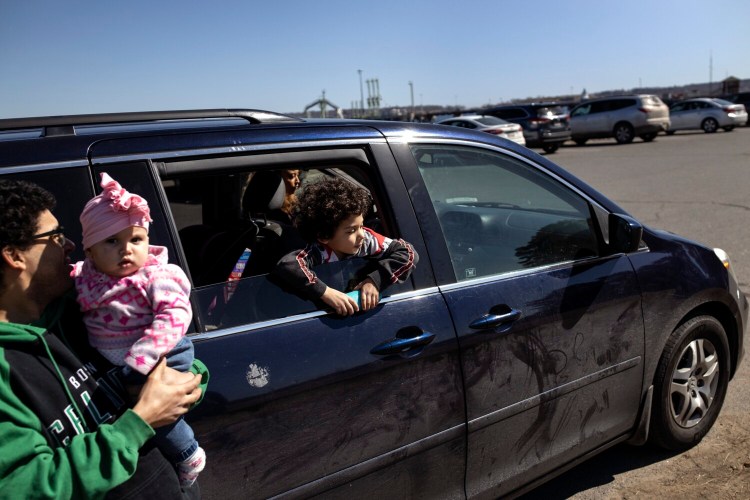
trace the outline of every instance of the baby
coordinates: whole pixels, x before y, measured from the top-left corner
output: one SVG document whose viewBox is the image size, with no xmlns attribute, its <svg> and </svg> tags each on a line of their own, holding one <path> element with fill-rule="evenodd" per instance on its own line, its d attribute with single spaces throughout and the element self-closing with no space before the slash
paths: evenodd
<svg viewBox="0 0 750 500">
<path fill-rule="evenodd" d="M 149 245 L 148 227 L 151 220 L 148 204 L 142 197 L 128 192 L 107 174 L 101 173 L 102 193 L 88 201 L 80 217 L 83 234 L 84 261 L 76 263 L 72 272 L 91 345 L 113 364 L 121 367 L 127 384 L 143 384 L 148 373 L 166 356 L 168 366 L 181 371 L 188 371 L 193 361 L 193 345 L 184 335 L 193 317 L 189 300 L 190 286 L 188 278 L 178 266 L 168 263 L 167 248 Z M 175 466 L 182 486 L 191 486 L 205 466 L 206 454 L 195 439 L 193 431 L 185 421 L 181 419 L 171 425 L 157 429 L 155 438 L 160 449 Z"/>
</svg>

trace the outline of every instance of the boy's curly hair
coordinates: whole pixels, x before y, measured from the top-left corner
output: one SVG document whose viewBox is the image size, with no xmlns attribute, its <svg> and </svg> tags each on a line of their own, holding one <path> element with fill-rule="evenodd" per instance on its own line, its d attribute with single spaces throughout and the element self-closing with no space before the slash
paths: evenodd
<svg viewBox="0 0 750 500">
<path fill-rule="evenodd" d="M 311 243 L 321 239 L 328 239 L 332 237 L 340 224 L 349 217 L 359 215 L 366 216 L 372 205 L 370 194 L 366 190 L 340 178 L 334 178 L 316 182 L 307 186 L 300 195 L 295 210 L 294 223 L 303 238 Z"/>
</svg>

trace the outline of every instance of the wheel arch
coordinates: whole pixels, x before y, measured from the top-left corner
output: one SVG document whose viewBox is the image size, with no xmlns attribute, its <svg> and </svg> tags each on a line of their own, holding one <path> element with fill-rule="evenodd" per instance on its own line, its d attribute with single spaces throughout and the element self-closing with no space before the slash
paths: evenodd
<svg viewBox="0 0 750 500">
<path fill-rule="evenodd" d="M 739 334 L 737 322 L 731 308 L 721 301 L 711 300 L 697 305 L 685 313 L 664 336 L 658 349 L 658 355 L 655 360 L 657 362 L 664 351 L 667 341 L 672 333 L 685 323 L 696 317 L 703 316 L 710 316 L 717 319 L 726 332 L 730 353 L 730 371 L 729 378 L 732 379 L 737 368 Z M 628 442 L 633 445 L 639 446 L 647 443 L 650 432 L 649 427 L 652 408 L 652 399 L 656 373 L 656 364 L 652 372 L 645 377 L 640 412 L 633 434 Z"/>
<path fill-rule="evenodd" d="M 726 304 L 716 301 L 702 303 L 685 314 L 675 326 L 673 331 L 689 320 L 695 317 L 705 315 L 714 317 L 720 322 L 726 333 L 730 351 L 730 381 L 736 372 L 739 347 L 739 335 L 738 326 L 731 310 Z"/>
</svg>

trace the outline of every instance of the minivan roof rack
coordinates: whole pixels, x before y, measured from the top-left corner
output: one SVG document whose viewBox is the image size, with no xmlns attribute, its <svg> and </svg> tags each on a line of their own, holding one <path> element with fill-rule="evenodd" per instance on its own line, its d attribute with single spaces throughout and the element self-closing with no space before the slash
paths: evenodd
<svg viewBox="0 0 750 500">
<path fill-rule="evenodd" d="M 301 122 L 301 119 L 286 115 L 262 110 L 244 109 L 200 109 L 192 110 L 134 112 L 94 114 L 68 115 L 39 117 L 0 119 L 0 130 L 35 129 L 42 128 L 42 136 L 75 135 L 75 126 L 90 125 L 112 125 L 128 123 L 173 120 L 187 120 L 233 118 L 239 118 L 244 119 L 253 124 L 285 122 Z"/>
</svg>

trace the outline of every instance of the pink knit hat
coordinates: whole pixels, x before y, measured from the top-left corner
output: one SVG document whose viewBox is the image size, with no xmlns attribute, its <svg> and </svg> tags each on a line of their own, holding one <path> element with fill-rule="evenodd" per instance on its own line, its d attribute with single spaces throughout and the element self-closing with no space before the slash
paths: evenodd
<svg viewBox="0 0 750 500">
<path fill-rule="evenodd" d="M 135 194 L 130 193 L 106 173 L 101 173 L 101 185 L 103 192 L 93 198 L 86 204 L 80 217 L 83 235 L 83 248 L 88 249 L 93 245 L 131 226 L 140 226 L 148 230 L 151 219 L 148 204 L 145 199 Z"/>
</svg>

